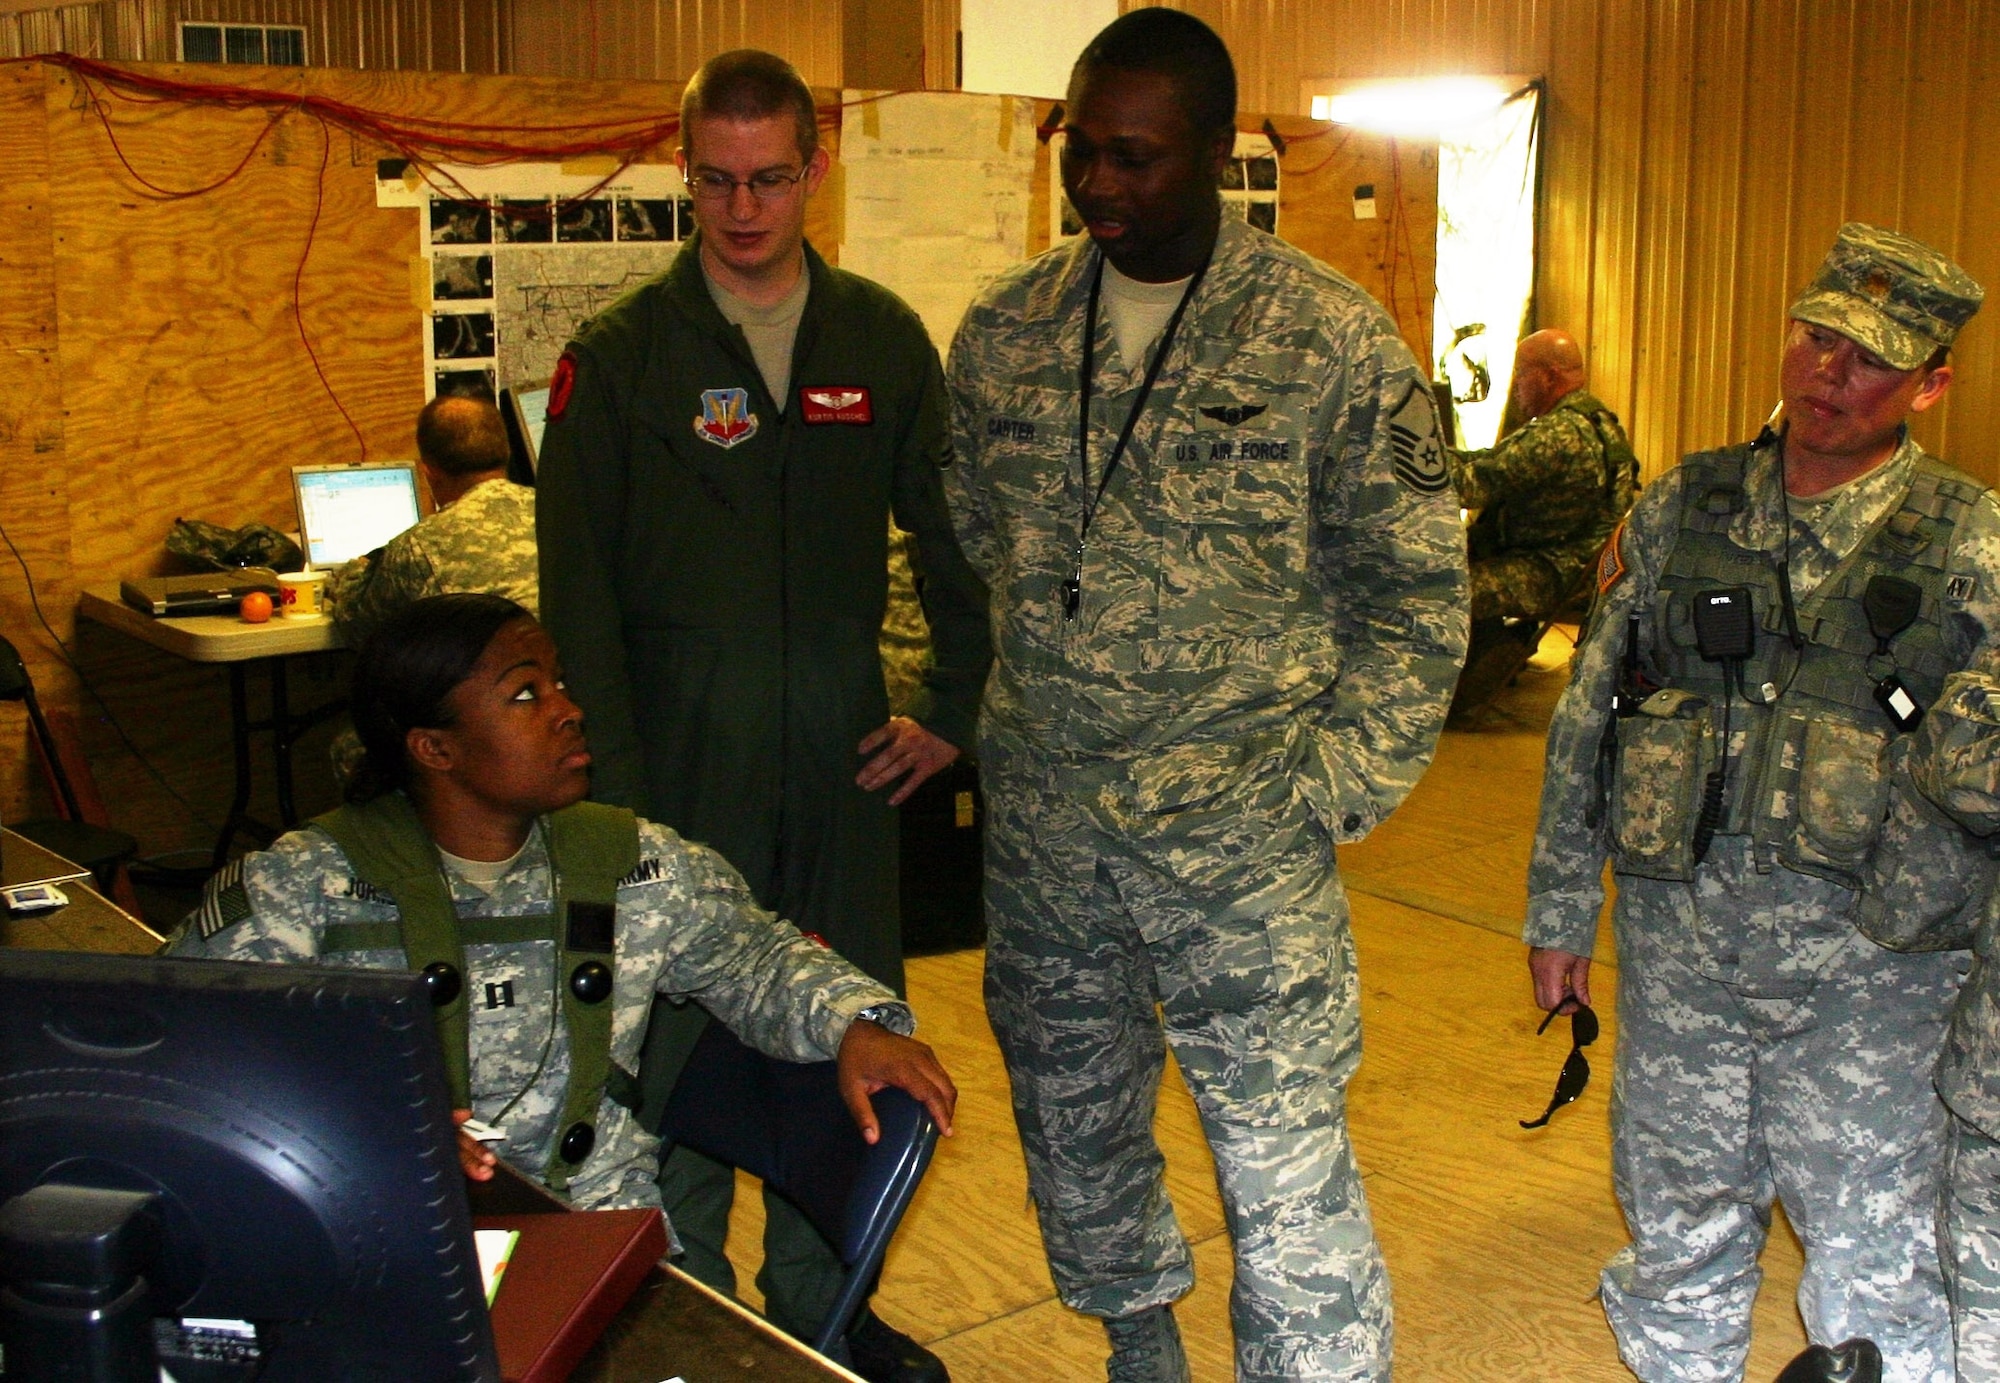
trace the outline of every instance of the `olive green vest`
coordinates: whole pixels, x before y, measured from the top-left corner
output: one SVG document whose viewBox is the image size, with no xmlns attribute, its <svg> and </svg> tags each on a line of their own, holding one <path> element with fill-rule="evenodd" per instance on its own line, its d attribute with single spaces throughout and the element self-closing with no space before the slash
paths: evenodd
<svg viewBox="0 0 2000 1383">
<path fill-rule="evenodd" d="M 330 925 L 321 943 L 322 953 L 400 948 L 430 989 L 455 1108 L 471 1109 L 465 945 L 553 941 L 570 1044 L 570 1071 L 557 1137 L 544 1172 L 545 1184 L 560 1192 L 595 1145 L 595 1123 L 607 1088 L 619 1103 L 630 1104 L 637 1084 L 610 1061 L 616 941 L 615 908 L 618 882 L 637 866 L 640 852 L 636 818 L 629 810 L 584 802 L 543 817 L 554 882 L 554 910 L 544 914 L 460 919 L 436 848 L 406 795 L 390 793 L 364 804 L 351 804 L 314 819 L 311 824 L 335 839 L 362 882 L 387 895 L 397 909 L 398 921 Z"/>
<path fill-rule="evenodd" d="M 1716 833 L 1751 837 L 1762 868 L 1774 862 L 1856 888 L 1872 849 L 1888 791 L 1881 755 L 1895 728 L 1874 698 L 1876 685 L 1893 672 L 1925 708 L 1972 651 L 1947 614 L 1946 569 L 1961 525 L 1984 488 L 1961 473 L 1919 452 L 1906 496 L 1794 612 L 1801 644 L 1794 648 L 1786 625 L 1779 554 L 1741 548 L 1729 532 L 1750 501 L 1744 482 L 1752 449 L 1740 446 L 1683 460 L 1679 534 L 1659 578 L 1653 612 L 1652 671 L 1663 689 L 1643 705 L 1642 714 L 1619 721 L 1613 832 L 1619 871 L 1674 881 L 1693 876 L 1689 849 L 1706 773 L 1722 761 L 1726 664 L 1701 658 L 1693 614 L 1696 594 L 1722 586 L 1750 590 L 1758 636 L 1727 714 L 1733 742 L 1724 815 Z M 1880 651 L 1863 606 L 1864 592 L 1877 574 L 1913 582 L 1921 594 L 1917 617 Z"/>
</svg>

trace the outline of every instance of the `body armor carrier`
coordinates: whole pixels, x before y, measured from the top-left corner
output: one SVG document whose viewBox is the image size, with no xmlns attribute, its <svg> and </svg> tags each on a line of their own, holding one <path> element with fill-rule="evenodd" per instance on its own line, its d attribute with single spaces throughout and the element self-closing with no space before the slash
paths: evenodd
<svg viewBox="0 0 2000 1383">
<path fill-rule="evenodd" d="M 423 976 L 432 1002 L 455 1108 L 471 1109 L 465 945 L 552 941 L 570 1047 L 570 1071 L 556 1141 L 543 1174 L 544 1183 L 560 1193 L 596 1144 L 596 1122 L 604 1095 L 631 1108 L 636 1102 L 636 1080 L 611 1062 L 616 929 L 615 902 L 618 881 L 637 867 L 640 852 L 636 818 L 630 811 L 585 801 L 541 818 L 554 882 L 552 912 L 487 918 L 459 917 L 435 846 L 406 796 L 396 791 L 362 804 L 349 804 L 313 820 L 312 825 L 336 840 L 360 880 L 394 900 L 397 921 L 331 925 L 322 940 L 322 953 L 401 948 L 412 971 Z"/>
<path fill-rule="evenodd" d="M 1884 751 L 1896 729 L 1876 699 L 1877 684 L 1894 673 L 1920 706 L 1929 706 L 1971 650 L 1946 614 L 1946 569 L 1960 525 L 1984 489 L 1961 473 L 1919 452 L 1908 492 L 1811 596 L 1796 605 L 1797 646 L 1788 625 L 1780 554 L 1742 548 L 1730 532 L 1751 501 L 1744 483 L 1752 448 L 1741 446 L 1684 459 L 1679 534 L 1660 576 L 1650 632 L 1652 670 L 1662 688 L 1619 725 L 1612 827 L 1619 872 L 1683 882 L 1694 877 L 1693 841 L 1707 775 L 1721 764 L 1727 667 L 1700 655 L 1693 607 L 1698 593 L 1738 586 L 1750 591 L 1757 632 L 1728 715 L 1732 737 L 1727 793 L 1714 833 L 1751 836 L 1759 869 L 1778 864 L 1859 888 L 1888 800 Z M 1881 649 L 1863 606 L 1864 593 L 1879 575 L 1914 584 L 1919 594 L 1915 617 Z"/>
</svg>

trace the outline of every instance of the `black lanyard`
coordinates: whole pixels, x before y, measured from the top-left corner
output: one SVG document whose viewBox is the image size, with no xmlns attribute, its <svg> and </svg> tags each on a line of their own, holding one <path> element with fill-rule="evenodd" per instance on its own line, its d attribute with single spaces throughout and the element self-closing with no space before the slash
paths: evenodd
<svg viewBox="0 0 2000 1383">
<path fill-rule="evenodd" d="M 1104 264 L 1101 250 L 1098 254 L 1088 296 L 1079 385 L 1079 457 L 1080 477 L 1087 496 L 1083 504 L 1072 574 L 1062 584 L 1064 620 L 1075 619 L 1080 609 L 1083 560 L 1090 527 L 1110 480 L 1118 468 L 1170 348 L 1187 307 L 1201 283 L 1212 256 L 1212 251 L 1193 275 L 1167 323 L 1132 408 L 1122 428 L 1106 468 L 1092 492 L 1088 477 L 1090 422 L 1089 409 L 1093 385 L 1095 331 Z"/>
</svg>

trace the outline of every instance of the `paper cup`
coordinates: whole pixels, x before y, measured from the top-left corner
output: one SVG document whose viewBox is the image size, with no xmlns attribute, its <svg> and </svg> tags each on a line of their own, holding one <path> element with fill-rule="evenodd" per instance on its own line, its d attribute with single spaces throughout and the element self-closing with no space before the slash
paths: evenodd
<svg viewBox="0 0 2000 1383">
<path fill-rule="evenodd" d="M 281 573 L 278 578 L 280 589 L 280 612 L 285 618 L 316 619 L 324 615 L 324 592 L 326 575 L 319 572 Z"/>
</svg>

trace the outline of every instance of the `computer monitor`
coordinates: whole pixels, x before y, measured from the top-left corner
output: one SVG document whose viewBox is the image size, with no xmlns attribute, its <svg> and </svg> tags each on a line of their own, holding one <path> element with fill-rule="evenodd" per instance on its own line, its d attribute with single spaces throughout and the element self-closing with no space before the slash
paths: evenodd
<svg viewBox="0 0 2000 1383">
<path fill-rule="evenodd" d="M 501 410 L 510 441 L 510 459 L 507 471 L 508 479 L 527 486 L 534 485 L 547 420 L 548 388 L 525 390 L 506 388 L 501 391 Z"/>
<path fill-rule="evenodd" d="M 409 462 L 292 467 L 301 536 L 309 570 L 330 570 L 381 547 L 420 520 L 415 463 Z"/>
<path fill-rule="evenodd" d="M 56 1264 L 75 1258 L 76 1236 L 39 1243 L 24 1207 L 66 1197 L 83 1202 L 86 1218 L 117 1192 L 146 1192 L 152 1203 L 122 1251 L 151 1299 L 138 1324 L 151 1326 L 163 1369 L 178 1379 L 230 1377 L 218 1356 L 264 1382 L 499 1380 L 434 1020 L 418 977 L 397 972 L 0 949 L 0 1272 L 10 1290 L 0 1298 L 0 1333 L 39 1328 L 30 1306 L 63 1293 Z M 9 1379 L 28 1358 L 8 1340 Z M 85 1266 L 100 1268 L 118 1256 L 104 1251 Z"/>
</svg>

